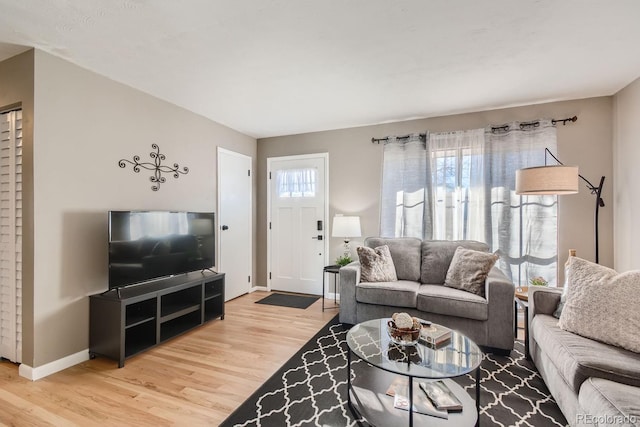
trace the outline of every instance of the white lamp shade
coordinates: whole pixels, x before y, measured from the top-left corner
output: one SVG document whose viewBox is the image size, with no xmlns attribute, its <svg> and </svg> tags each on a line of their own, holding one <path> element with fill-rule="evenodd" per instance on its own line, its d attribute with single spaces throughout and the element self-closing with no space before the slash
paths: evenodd
<svg viewBox="0 0 640 427">
<path fill-rule="evenodd" d="M 361 237 L 361 229 L 359 216 L 340 216 L 336 215 L 333 219 L 332 230 L 332 236 L 335 237 L 349 238 L 352 237 Z"/>
<path fill-rule="evenodd" d="M 578 167 L 574 166 L 555 165 L 551 166 L 545 166 L 525 168 L 516 171 L 516 194 L 523 195 L 562 195 L 578 193 L 579 187 L 579 176 Z"/>
</svg>

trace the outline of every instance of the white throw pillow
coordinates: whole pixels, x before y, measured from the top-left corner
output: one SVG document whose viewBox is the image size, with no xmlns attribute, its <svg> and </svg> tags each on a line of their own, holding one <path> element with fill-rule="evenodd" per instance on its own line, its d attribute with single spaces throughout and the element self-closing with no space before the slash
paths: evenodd
<svg viewBox="0 0 640 427">
<path fill-rule="evenodd" d="M 561 329 L 578 334 L 582 336 L 640 353 L 640 271 L 636 270 L 618 274 L 615 270 L 572 256 L 568 278 L 568 286 L 566 302 L 559 319 L 559 325 Z"/>
</svg>

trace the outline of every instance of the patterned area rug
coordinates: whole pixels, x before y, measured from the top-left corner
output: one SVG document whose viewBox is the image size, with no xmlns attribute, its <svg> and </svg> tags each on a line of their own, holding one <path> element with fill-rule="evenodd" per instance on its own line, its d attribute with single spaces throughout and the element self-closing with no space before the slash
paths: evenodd
<svg viewBox="0 0 640 427">
<path fill-rule="evenodd" d="M 220 425 L 224 427 L 237 426 L 367 426 L 366 420 L 355 419 L 346 402 L 347 376 L 347 345 L 345 339 L 347 329 L 337 322 L 337 316 L 313 338 L 259 389 Z M 531 362 L 525 361 L 523 342 L 517 341 L 516 346 L 509 357 L 486 354 L 481 366 L 481 403 L 480 426 L 566 426 L 567 422 Z M 455 379 L 471 396 L 475 397 L 475 380 L 472 374 Z"/>
</svg>

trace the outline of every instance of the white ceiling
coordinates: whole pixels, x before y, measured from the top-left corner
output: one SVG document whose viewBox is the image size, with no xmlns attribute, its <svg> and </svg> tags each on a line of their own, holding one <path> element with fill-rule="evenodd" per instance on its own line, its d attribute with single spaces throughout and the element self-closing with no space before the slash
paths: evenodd
<svg viewBox="0 0 640 427">
<path fill-rule="evenodd" d="M 0 61 L 32 46 L 178 105 L 256 138 L 348 127 L 561 100 L 613 94 L 640 76 L 640 0 L 181 0 L 0 0 Z"/>
</svg>

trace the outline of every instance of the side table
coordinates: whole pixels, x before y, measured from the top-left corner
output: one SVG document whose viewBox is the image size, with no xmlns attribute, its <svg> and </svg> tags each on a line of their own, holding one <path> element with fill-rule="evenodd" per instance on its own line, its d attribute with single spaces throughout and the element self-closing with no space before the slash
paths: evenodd
<svg viewBox="0 0 640 427">
<path fill-rule="evenodd" d="M 529 350 L 529 334 L 528 311 L 528 288 L 524 287 L 520 288 L 517 288 L 514 299 L 514 308 L 515 306 L 514 315 L 515 316 L 514 323 L 514 334 L 517 338 L 517 310 L 519 306 L 524 312 L 524 338 L 525 356 L 526 360 L 531 360 Z"/>
<path fill-rule="evenodd" d="M 341 267 L 340 265 L 332 265 L 323 267 L 323 279 L 322 302 L 322 311 L 325 311 L 325 277 L 327 273 L 334 275 L 334 307 L 326 307 L 329 309 L 339 308 L 336 297 L 337 291 L 337 282 L 339 275 L 339 271 Z"/>
</svg>

